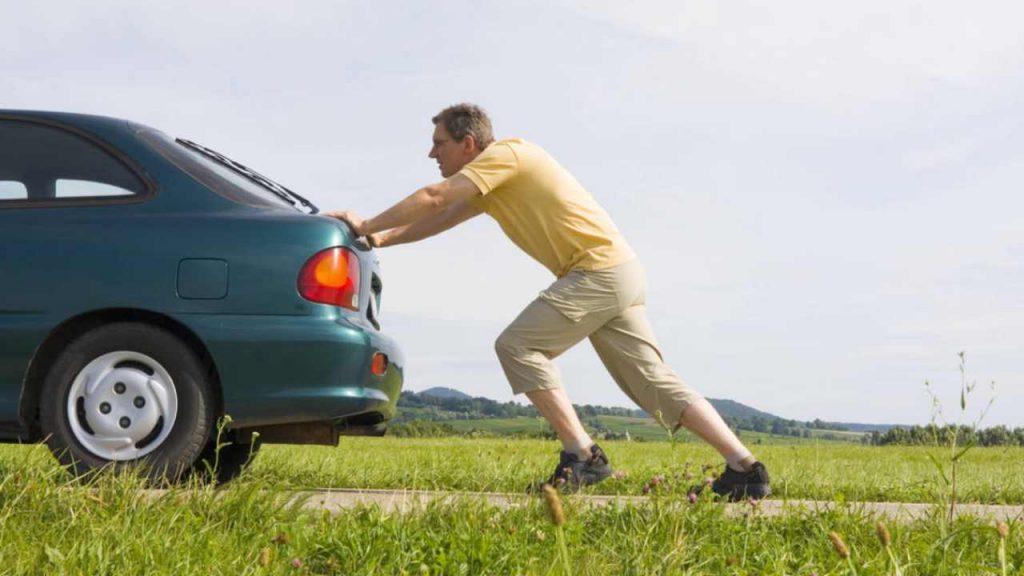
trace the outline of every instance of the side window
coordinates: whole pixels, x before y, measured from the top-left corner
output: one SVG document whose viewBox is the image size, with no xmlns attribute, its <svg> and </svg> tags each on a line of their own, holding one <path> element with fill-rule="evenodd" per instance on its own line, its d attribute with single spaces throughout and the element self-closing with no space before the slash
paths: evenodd
<svg viewBox="0 0 1024 576">
<path fill-rule="evenodd" d="M 135 194 L 133 192 L 121 187 L 95 181 L 85 180 L 57 179 L 55 183 L 55 197 L 60 198 L 104 197 L 109 196 L 123 196 Z"/>
<path fill-rule="evenodd" d="M 72 199 L 122 197 L 145 194 L 146 185 L 135 173 L 107 151 L 84 137 L 56 127 L 18 120 L 0 120 L 0 206 L 9 202 L 48 202 Z"/>
<path fill-rule="evenodd" d="M 21 182 L 17 181 L 5 180 L 7 181 L 0 181 L 0 200 L 23 200 L 27 199 L 27 189 Z"/>
</svg>

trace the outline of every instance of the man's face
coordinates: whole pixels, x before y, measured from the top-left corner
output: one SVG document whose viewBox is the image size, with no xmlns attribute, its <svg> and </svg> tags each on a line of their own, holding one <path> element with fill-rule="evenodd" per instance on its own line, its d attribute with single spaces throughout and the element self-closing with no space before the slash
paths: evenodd
<svg viewBox="0 0 1024 576">
<path fill-rule="evenodd" d="M 435 127 L 433 135 L 433 144 L 429 154 L 429 158 L 436 159 L 442 176 L 448 178 L 456 173 L 480 152 L 471 136 L 465 137 L 461 142 L 456 141 L 448 132 L 440 121 Z"/>
</svg>

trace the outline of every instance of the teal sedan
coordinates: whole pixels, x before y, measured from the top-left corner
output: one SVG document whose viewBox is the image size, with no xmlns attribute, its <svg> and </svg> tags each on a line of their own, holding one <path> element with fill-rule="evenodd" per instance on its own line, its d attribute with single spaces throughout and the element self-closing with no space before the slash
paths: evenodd
<svg viewBox="0 0 1024 576">
<path fill-rule="evenodd" d="M 337 444 L 339 434 L 382 434 L 395 411 L 404 376 L 403 353 L 381 327 L 382 276 L 375 252 L 340 221 L 320 215 L 311 202 L 261 174 L 202 145 L 124 120 L 77 114 L 0 110 L 0 442 L 46 442 L 57 459 L 77 475 L 107 467 L 139 469 L 151 477 L 176 481 L 197 473 L 226 480 L 238 474 L 263 443 Z"/>
</svg>

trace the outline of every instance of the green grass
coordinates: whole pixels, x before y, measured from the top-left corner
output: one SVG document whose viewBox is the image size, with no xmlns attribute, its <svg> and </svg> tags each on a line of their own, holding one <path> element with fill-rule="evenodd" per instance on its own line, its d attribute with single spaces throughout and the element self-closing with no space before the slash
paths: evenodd
<svg viewBox="0 0 1024 576">
<path fill-rule="evenodd" d="M 343 438 L 338 447 L 266 446 L 249 472 L 249 479 L 281 487 L 395 488 L 475 491 L 521 492 L 528 484 L 550 473 L 557 459 L 557 441 L 492 438 L 355 438 Z M 872 501 L 931 502 L 940 497 L 943 485 L 927 453 L 948 458 L 946 451 L 919 447 L 876 447 L 824 442 L 816 444 L 755 446 L 755 454 L 769 467 L 776 497 L 794 499 L 836 499 Z M 611 457 L 613 466 L 627 475 L 623 480 L 611 479 L 594 488 L 594 493 L 640 495 L 644 484 L 655 475 L 665 475 L 675 491 L 684 495 L 690 486 L 721 468 L 720 458 L 705 444 L 689 443 L 604 441 L 601 445 Z M 964 457 L 957 481 L 961 502 L 1024 504 L 1024 447 L 974 448 Z M 0 474 L 9 475 L 18 470 L 34 469 L 51 474 L 60 470 L 43 446 L 0 446 Z"/>
<path fill-rule="evenodd" d="M 469 497 L 448 505 L 436 504 L 402 515 L 366 506 L 332 516 L 283 506 L 279 489 L 309 486 L 425 488 L 518 491 L 530 480 L 549 472 L 558 448 L 555 442 L 534 440 L 348 438 L 337 448 L 267 446 L 243 480 L 218 491 L 196 486 L 157 498 L 145 497 L 139 482 L 128 476 L 100 478 L 90 490 L 71 483 L 42 447 L 0 446 L 0 574 L 561 574 L 555 530 L 539 502 L 503 511 Z M 754 508 L 746 517 L 725 517 L 721 507 L 705 499 L 692 506 L 685 501 L 686 472 L 700 479 L 702 463 L 719 463 L 705 446 L 688 444 L 607 442 L 605 448 L 628 478 L 602 485 L 600 492 L 636 494 L 653 474 L 665 474 L 673 488 L 642 504 L 584 510 L 574 498 L 566 498 L 565 536 L 574 574 L 849 574 L 849 567 L 833 550 L 827 533 L 837 531 L 852 549 L 852 561 L 859 574 L 890 574 L 887 555 L 875 535 L 876 518 L 852 506 L 825 513 L 795 512 L 779 517 L 761 517 Z M 924 449 L 865 447 L 824 442 L 818 445 L 758 447 L 759 456 L 770 465 L 777 493 L 793 498 L 937 501 L 940 483 Z M 991 522 L 966 517 L 947 527 L 939 512 L 932 518 L 888 526 L 903 574 L 999 574 L 998 536 Z M 960 470 L 962 500 L 1024 503 L 1024 449 L 972 449 Z M 1024 558 L 1021 522 L 1013 522 L 1005 544 L 1009 574 L 1021 574 Z M 257 561 L 265 549 L 266 567 Z"/>
<path fill-rule="evenodd" d="M 276 485 L 298 487 L 408 488 L 449 490 L 519 492 L 532 481 L 548 474 L 557 460 L 558 445 L 555 441 L 533 440 L 447 438 L 424 439 L 344 438 L 338 448 L 268 446 L 252 469 L 252 477 Z M 804 499 L 931 502 L 941 494 L 941 481 L 927 455 L 929 449 L 914 447 L 874 447 L 829 443 L 794 446 L 759 446 L 755 452 L 772 473 L 774 490 L 779 498 Z M 626 479 L 607 481 L 594 488 L 595 493 L 640 495 L 643 485 L 654 475 L 664 474 L 681 494 L 709 473 L 703 466 L 720 471 L 720 458 L 706 445 L 608 441 L 602 443 L 615 468 L 626 473 Z M 1024 504 L 1024 448 L 976 448 L 967 454 L 958 482 L 961 501 Z"/>
</svg>

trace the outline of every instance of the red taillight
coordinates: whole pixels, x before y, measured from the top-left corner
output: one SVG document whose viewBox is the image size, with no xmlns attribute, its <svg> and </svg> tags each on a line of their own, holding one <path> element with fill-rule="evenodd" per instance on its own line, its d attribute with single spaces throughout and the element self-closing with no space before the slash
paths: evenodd
<svg viewBox="0 0 1024 576">
<path fill-rule="evenodd" d="M 354 252 L 344 247 L 334 247 L 318 252 L 305 263 L 299 275 L 298 284 L 299 293 L 305 298 L 312 301 L 340 306 L 354 310 L 358 310 L 360 276 L 359 261 Z"/>
<path fill-rule="evenodd" d="M 385 375 L 388 365 L 388 359 L 386 355 L 380 352 L 376 352 L 372 358 L 371 369 L 372 374 L 379 376 Z"/>
</svg>

